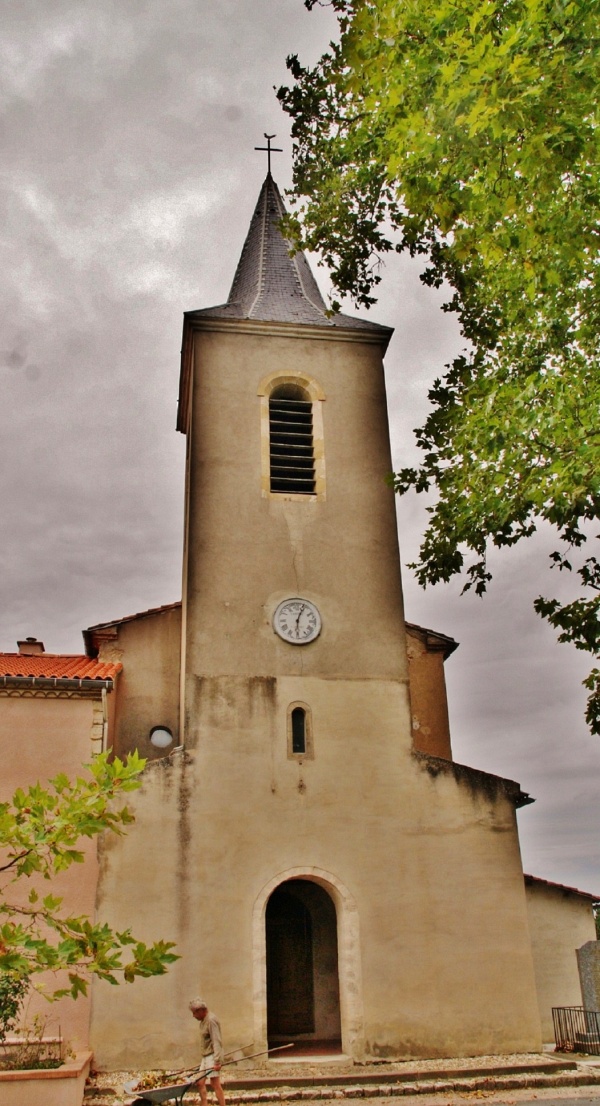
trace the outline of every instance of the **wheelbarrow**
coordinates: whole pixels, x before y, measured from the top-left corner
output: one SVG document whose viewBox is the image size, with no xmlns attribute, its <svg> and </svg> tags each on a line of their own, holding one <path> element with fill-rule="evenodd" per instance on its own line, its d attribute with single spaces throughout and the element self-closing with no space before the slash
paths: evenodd
<svg viewBox="0 0 600 1106">
<path fill-rule="evenodd" d="M 129 1094 L 135 1094 L 138 1096 L 133 1105 L 149 1102 L 152 1103 L 160 1103 L 172 1100 L 179 1106 L 182 1106 L 184 1095 L 190 1090 L 196 1087 L 198 1075 L 191 1082 L 162 1087 L 158 1087 L 145 1090 L 138 1090 L 135 1086 L 135 1081 L 124 1085 L 125 1091 Z M 207 1075 L 213 1074 L 209 1071 Z"/>
<path fill-rule="evenodd" d="M 178 1106 L 182 1106 L 184 1097 L 187 1092 L 197 1087 L 197 1083 L 200 1077 L 209 1079 L 214 1073 L 216 1069 L 210 1069 L 204 1072 L 200 1067 L 193 1069 L 185 1069 L 172 1073 L 173 1076 L 186 1074 L 188 1078 L 193 1075 L 192 1081 L 161 1087 L 156 1087 L 149 1089 L 138 1089 L 135 1081 L 129 1082 L 123 1086 L 127 1094 L 134 1094 L 138 1096 L 132 1106 L 146 1102 L 155 1103 L 161 1103 L 173 1100 Z M 222 1067 L 268 1054 L 272 1052 L 279 1051 L 293 1047 L 293 1043 L 262 1051 L 250 1056 L 241 1056 L 234 1060 L 225 1061 Z M 168 1078 L 167 1072 L 164 1077 Z"/>
</svg>

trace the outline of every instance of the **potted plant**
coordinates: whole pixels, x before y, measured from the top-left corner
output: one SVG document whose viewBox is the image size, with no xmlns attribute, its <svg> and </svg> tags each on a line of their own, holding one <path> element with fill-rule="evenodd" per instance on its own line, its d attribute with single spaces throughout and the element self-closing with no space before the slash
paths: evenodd
<svg viewBox="0 0 600 1106">
<path fill-rule="evenodd" d="M 0 973 L 0 1071 L 48 1069 L 61 1067 L 69 1053 L 58 1026 L 58 1035 L 48 1035 L 49 1018 L 38 1014 L 29 1019 L 25 1008 L 26 1000 L 32 991 L 29 977 L 8 971 Z"/>
</svg>

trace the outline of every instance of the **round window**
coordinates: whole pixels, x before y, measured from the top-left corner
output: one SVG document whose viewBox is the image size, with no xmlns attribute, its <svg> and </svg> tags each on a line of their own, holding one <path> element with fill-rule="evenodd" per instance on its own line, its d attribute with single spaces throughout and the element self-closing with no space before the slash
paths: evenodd
<svg viewBox="0 0 600 1106">
<path fill-rule="evenodd" d="M 173 736 L 171 732 L 167 727 L 157 726 L 152 729 L 150 733 L 150 742 L 157 748 L 164 749 L 173 743 Z"/>
</svg>

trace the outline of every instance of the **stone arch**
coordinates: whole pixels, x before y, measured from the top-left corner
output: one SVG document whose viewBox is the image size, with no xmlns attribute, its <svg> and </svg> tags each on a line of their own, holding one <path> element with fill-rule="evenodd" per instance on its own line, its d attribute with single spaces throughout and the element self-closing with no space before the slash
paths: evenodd
<svg viewBox="0 0 600 1106">
<path fill-rule="evenodd" d="M 286 714 L 286 724 L 287 752 L 288 758 L 301 761 L 314 759 L 315 754 L 314 747 L 314 732 L 312 710 L 309 704 L 303 700 L 293 700 L 288 704 Z M 293 714 L 298 707 L 304 712 L 305 738 L 305 747 L 303 752 L 294 751 L 293 740 Z"/>
<path fill-rule="evenodd" d="M 269 374 L 262 379 L 257 390 L 257 396 L 268 397 L 277 387 L 287 384 L 297 384 L 303 387 L 312 401 L 322 401 L 326 398 L 322 387 L 316 379 L 301 371 L 297 372 L 293 371 L 283 372 L 278 370 Z"/>
<path fill-rule="evenodd" d="M 257 1048 L 267 1048 L 266 953 L 265 920 L 267 903 L 273 891 L 288 880 L 301 879 L 317 883 L 330 895 L 336 910 L 337 926 L 342 1048 L 345 1053 L 359 1060 L 364 1054 L 362 983 L 359 922 L 358 911 L 353 896 L 334 874 L 316 867 L 293 867 L 280 872 L 263 886 L 255 901 L 253 913 L 253 980 L 254 1040 Z"/>
</svg>

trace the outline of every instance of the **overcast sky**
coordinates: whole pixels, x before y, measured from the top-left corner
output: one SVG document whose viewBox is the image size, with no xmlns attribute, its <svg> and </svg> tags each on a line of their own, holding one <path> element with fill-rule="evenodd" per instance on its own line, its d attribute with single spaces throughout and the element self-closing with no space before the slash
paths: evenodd
<svg viewBox="0 0 600 1106">
<path fill-rule="evenodd" d="M 3 0 L 0 51 L 2 229 L 0 366 L 3 458 L 0 649 L 15 652 L 17 638 L 35 634 L 50 652 L 81 652 L 83 627 L 180 598 L 184 439 L 174 431 L 182 312 L 225 300 L 265 172 L 265 155 L 254 152 L 265 131 L 278 134 L 274 175 L 282 189 L 291 185 L 291 140 L 272 88 L 286 81 L 285 56 L 297 52 L 303 62 L 316 61 L 335 29 L 330 10 L 306 11 L 301 0 L 87 0 Z M 455 637 L 462 644 L 446 665 L 455 760 L 517 780 L 538 800 L 519 814 L 524 867 L 534 874 L 600 894 L 599 825 L 600 739 L 590 737 L 583 722 L 585 658 L 555 641 L 555 634 L 531 609 L 537 594 L 554 594 L 561 581 L 546 569 L 551 537 L 547 535 L 492 558 L 495 580 L 487 598 L 460 597 L 460 584 L 421 591 L 404 569 L 407 618 Z M 418 283 L 418 265 L 396 258 L 385 269 L 374 319 L 397 328 L 386 360 L 394 461 L 399 466 L 416 458 L 411 431 L 426 415 L 428 386 L 462 344 L 455 321 L 438 309 L 443 297 Z M 415 497 L 397 502 L 403 563 L 416 558 L 425 509 Z M 316 273 L 325 292 L 326 274 Z"/>
</svg>

